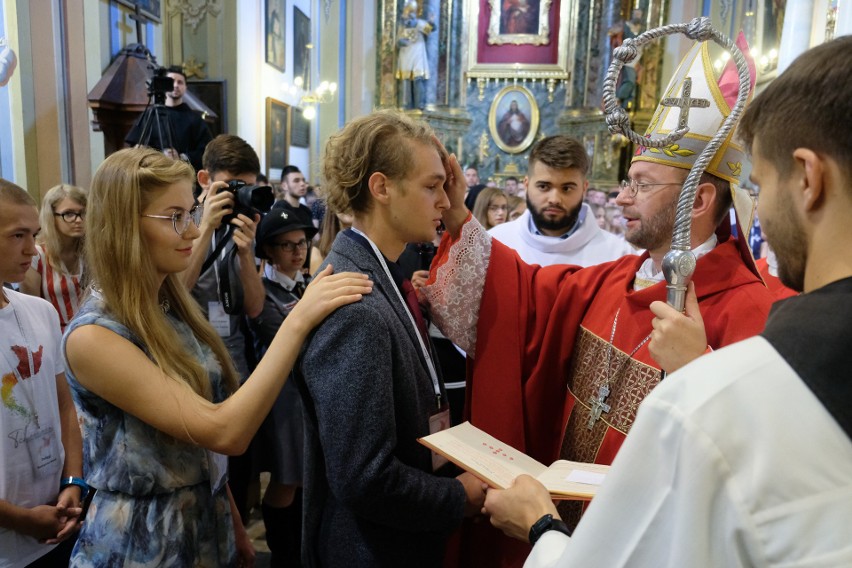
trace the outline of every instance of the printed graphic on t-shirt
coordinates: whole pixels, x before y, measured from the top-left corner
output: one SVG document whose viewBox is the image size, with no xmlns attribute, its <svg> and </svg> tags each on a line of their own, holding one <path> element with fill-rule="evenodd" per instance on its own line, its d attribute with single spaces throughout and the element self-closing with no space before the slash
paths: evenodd
<svg viewBox="0 0 852 568">
<path fill-rule="evenodd" d="M 31 370 L 26 346 L 12 345 L 10 349 L 18 361 L 17 374 L 13 371 L 3 375 L 0 387 L 0 399 L 5 407 L 29 420 L 33 418 L 34 413 L 32 408 L 28 408 L 26 403 L 22 404 L 16 396 L 17 392 L 14 388 L 19 384 L 18 377 L 25 381 L 38 374 L 41 367 L 44 348 L 41 344 L 36 352 L 32 352 L 33 369 Z"/>
</svg>

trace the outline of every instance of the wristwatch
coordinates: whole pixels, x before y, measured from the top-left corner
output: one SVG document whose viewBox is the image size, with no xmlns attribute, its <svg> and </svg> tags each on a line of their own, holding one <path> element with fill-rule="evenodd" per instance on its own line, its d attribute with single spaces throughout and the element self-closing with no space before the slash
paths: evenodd
<svg viewBox="0 0 852 568">
<path fill-rule="evenodd" d="M 560 532 L 568 536 L 571 536 L 571 530 L 562 520 L 555 518 L 550 514 L 546 514 L 533 524 L 529 533 L 529 541 L 531 545 L 534 545 L 544 533 L 553 530 Z"/>
<path fill-rule="evenodd" d="M 60 491 L 64 490 L 67 487 L 73 485 L 79 487 L 81 491 L 81 501 L 85 500 L 89 492 L 90 488 L 88 484 L 82 479 L 74 476 L 70 476 L 62 479 L 60 485 Z"/>
</svg>

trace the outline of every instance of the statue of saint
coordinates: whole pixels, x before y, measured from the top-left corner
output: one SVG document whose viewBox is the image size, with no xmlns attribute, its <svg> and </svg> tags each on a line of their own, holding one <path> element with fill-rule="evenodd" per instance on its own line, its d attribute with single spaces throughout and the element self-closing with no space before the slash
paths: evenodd
<svg viewBox="0 0 852 568">
<path fill-rule="evenodd" d="M 418 3 L 414 0 L 409 0 L 404 6 L 398 32 L 398 45 L 399 49 L 396 76 L 400 83 L 400 106 L 407 109 L 424 109 L 426 104 L 426 81 L 429 77 L 430 63 L 428 59 L 426 47 L 426 39 L 435 27 L 433 23 L 418 17 Z"/>
<path fill-rule="evenodd" d="M 638 78 L 637 69 L 642 53 L 640 48 L 637 57 L 623 66 L 620 80 L 616 92 L 616 96 L 624 109 L 629 110 L 635 110 L 636 105 L 637 85 Z M 610 44 L 613 50 L 621 45 L 625 39 L 635 38 L 643 32 L 643 10 L 634 9 L 630 20 L 616 25 L 609 30 Z"/>
</svg>

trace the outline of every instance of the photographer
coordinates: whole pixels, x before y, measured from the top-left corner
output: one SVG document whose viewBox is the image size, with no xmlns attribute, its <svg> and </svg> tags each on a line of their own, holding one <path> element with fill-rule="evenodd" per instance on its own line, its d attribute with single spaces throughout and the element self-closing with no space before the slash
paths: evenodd
<svg viewBox="0 0 852 568">
<path fill-rule="evenodd" d="M 203 156 L 203 168 L 196 175 L 202 191 L 198 199 L 204 208 L 199 237 L 194 241 L 189 266 L 181 275 L 182 281 L 199 305 L 213 327 L 222 338 L 237 370 L 241 384 L 250 374 L 254 365 L 247 354 L 253 349 L 253 342 L 245 319 L 257 317 L 263 309 L 265 292 L 261 277 L 255 265 L 254 248 L 255 233 L 260 217 L 259 213 L 249 211 L 229 186 L 229 182 L 239 181 L 251 186 L 255 185 L 260 169 L 259 158 L 251 146 L 238 136 L 224 134 L 218 136 L 208 144 Z M 246 518 L 247 487 L 249 482 L 250 460 L 245 457 L 229 458 L 230 487 L 238 510 L 242 518 Z M 242 297 L 242 302 L 237 302 L 229 311 L 223 301 L 223 289 Z M 267 210 L 272 201 L 272 192 L 269 188 Z"/>
<path fill-rule="evenodd" d="M 155 126 L 147 140 L 143 140 L 144 128 L 149 121 L 149 109 L 140 116 L 124 140 L 130 148 L 139 144 L 161 150 L 169 157 L 189 162 L 197 172 L 203 167 L 202 158 L 206 145 L 213 139 L 203 118 L 182 101 L 187 89 L 186 75 L 180 66 L 172 66 L 167 69 L 161 68 L 155 71 L 155 76 L 151 83 L 151 90 L 149 94 L 155 98 L 155 105 L 158 89 L 166 89 L 163 111 L 169 134 L 165 136 L 166 142 L 161 141 Z M 159 79 L 172 80 L 174 84 L 169 88 L 165 82 L 160 86 Z M 170 137 L 171 143 L 167 143 Z"/>
</svg>

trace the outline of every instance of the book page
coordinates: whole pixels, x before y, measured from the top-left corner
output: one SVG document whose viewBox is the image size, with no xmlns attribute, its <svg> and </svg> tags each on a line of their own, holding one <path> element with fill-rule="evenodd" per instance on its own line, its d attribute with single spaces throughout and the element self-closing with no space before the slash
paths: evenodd
<svg viewBox="0 0 852 568">
<path fill-rule="evenodd" d="M 542 464 L 491 436 L 467 422 L 457 426 L 420 439 L 420 442 L 446 457 L 464 469 L 473 473 L 493 487 L 504 489 L 510 486 L 515 478 L 523 473 L 537 478 L 548 469 Z"/>
<path fill-rule="evenodd" d="M 576 499 L 590 499 L 594 497 L 611 466 L 559 460 L 550 466 L 547 470 L 536 478 L 547 487 L 551 494 L 558 496 L 569 496 Z"/>
</svg>

